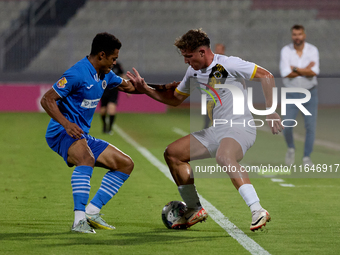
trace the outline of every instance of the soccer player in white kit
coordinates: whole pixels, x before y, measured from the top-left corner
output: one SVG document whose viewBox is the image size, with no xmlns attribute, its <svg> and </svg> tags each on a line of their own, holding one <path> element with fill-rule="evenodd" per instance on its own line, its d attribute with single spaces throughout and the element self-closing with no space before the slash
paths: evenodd
<svg viewBox="0 0 340 255">
<path fill-rule="evenodd" d="M 215 157 L 218 164 L 222 167 L 238 169 L 234 172 L 227 172 L 232 182 L 252 212 L 252 222 L 250 227 L 252 231 L 262 228 L 271 218 L 268 212 L 260 206 L 260 201 L 254 188 L 250 181 L 247 173 L 242 171 L 239 163 L 249 148 L 254 144 L 256 136 L 256 129 L 250 126 L 234 125 L 215 125 L 181 138 L 171 144 L 166 148 L 164 156 L 173 177 L 178 187 L 179 192 L 188 209 L 183 217 L 173 223 L 173 228 L 187 228 L 206 219 L 208 215 L 200 203 L 195 186 L 189 161 L 199 159 Z M 200 29 L 195 29 L 188 32 L 176 40 L 175 45 L 180 51 L 186 63 L 190 65 L 183 79 L 175 90 L 159 91 L 147 85 L 136 69 L 134 69 L 135 75 L 128 71 L 127 75 L 139 91 L 161 102 L 175 106 L 181 104 L 190 94 L 190 78 L 195 78 L 199 84 L 227 83 L 235 86 L 242 91 L 246 102 L 247 96 L 244 80 L 251 80 L 257 77 L 261 82 L 266 102 L 266 108 L 272 108 L 272 90 L 275 84 L 272 74 L 263 68 L 255 64 L 236 57 L 229 57 L 213 53 L 210 47 L 210 40 L 205 32 Z M 235 122 L 245 121 L 245 123 L 252 120 L 252 116 L 246 104 L 244 115 L 233 115 L 233 98 L 229 89 L 216 89 L 223 104 L 217 103 L 213 110 L 213 119 L 226 119 Z M 268 122 L 273 134 L 278 134 L 283 128 L 280 117 L 277 112 L 267 115 L 267 119 L 272 119 L 276 121 Z"/>
</svg>

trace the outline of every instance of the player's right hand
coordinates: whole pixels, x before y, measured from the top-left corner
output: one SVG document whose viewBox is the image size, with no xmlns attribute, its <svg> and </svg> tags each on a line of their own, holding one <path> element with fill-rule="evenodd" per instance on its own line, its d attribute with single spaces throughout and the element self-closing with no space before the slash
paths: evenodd
<svg viewBox="0 0 340 255">
<path fill-rule="evenodd" d="M 146 92 L 148 87 L 145 81 L 144 82 L 144 78 L 141 77 L 138 71 L 134 68 L 133 67 L 134 74 L 129 71 L 126 73 L 127 77 L 128 77 L 135 87 L 139 92 L 144 93 Z"/>
<path fill-rule="evenodd" d="M 84 133 L 82 129 L 76 124 L 71 122 L 70 122 L 64 127 L 68 135 L 75 139 L 80 139 L 83 133 Z"/>
</svg>

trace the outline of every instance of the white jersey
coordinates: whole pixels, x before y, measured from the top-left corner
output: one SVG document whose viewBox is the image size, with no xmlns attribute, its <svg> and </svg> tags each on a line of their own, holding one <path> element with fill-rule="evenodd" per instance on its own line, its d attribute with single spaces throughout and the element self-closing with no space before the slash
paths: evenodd
<svg viewBox="0 0 340 255">
<path fill-rule="evenodd" d="M 237 57 L 228 57 L 223 55 L 215 54 L 212 63 L 207 68 L 199 70 L 194 70 L 190 65 L 183 79 L 176 89 L 176 92 L 183 95 L 189 96 L 191 91 L 199 85 L 203 89 L 209 89 L 203 84 L 207 84 L 213 87 L 217 84 L 224 84 L 236 86 L 242 93 L 244 97 L 244 115 L 237 115 L 233 114 L 233 96 L 229 89 L 223 88 L 215 89 L 220 98 L 222 103 L 222 106 L 217 96 L 215 93 L 211 93 L 216 101 L 216 104 L 213 110 L 213 119 L 223 119 L 237 123 L 241 123 L 245 122 L 245 128 L 255 133 L 255 128 L 250 127 L 247 123 L 253 118 L 247 104 L 247 92 L 245 82 L 244 80 L 251 80 L 254 76 L 257 69 L 257 65 L 251 62 L 245 61 Z M 193 80 L 189 78 L 196 78 Z M 196 80 L 198 83 L 194 84 Z"/>
<path fill-rule="evenodd" d="M 285 87 L 296 87 L 301 88 L 310 89 L 317 85 L 317 76 L 308 77 L 304 76 L 300 76 L 293 78 L 285 78 L 292 72 L 291 65 L 300 68 L 304 68 L 312 62 L 316 64 L 310 69 L 318 76 L 320 71 L 319 64 L 319 52 L 317 48 L 313 45 L 309 43 L 305 42 L 304 48 L 301 56 L 298 55 L 294 47 L 293 42 L 283 47 L 281 51 L 280 64 L 280 72 L 283 79 L 283 83 Z"/>
</svg>

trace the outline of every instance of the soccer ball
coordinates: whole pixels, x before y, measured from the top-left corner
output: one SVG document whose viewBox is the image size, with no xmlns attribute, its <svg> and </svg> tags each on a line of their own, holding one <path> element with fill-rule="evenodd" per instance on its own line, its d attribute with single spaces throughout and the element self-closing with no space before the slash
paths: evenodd
<svg viewBox="0 0 340 255">
<path fill-rule="evenodd" d="M 185 203 L 181 201 L 171 201 L 165 205 L 162 211 L 162 220 L 164 224 L 167 228 L 171 229 L 174 222 L 181 217 L 182 217 L 187 209 L 187 207 Z M 183 228 L 183 226 L 180 227 Z"/>
</svg>

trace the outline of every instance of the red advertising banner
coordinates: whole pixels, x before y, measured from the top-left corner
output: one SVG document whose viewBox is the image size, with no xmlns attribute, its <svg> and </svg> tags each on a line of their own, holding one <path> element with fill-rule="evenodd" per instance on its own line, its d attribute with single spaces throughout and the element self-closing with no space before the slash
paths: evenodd
<svg viewBox="0 0 340 255">
<path fill-rule="evenodd" d="M 49 90 L 52 86 L 51 84 L 9 83 L 2 83 L 0 86 L 0 112 L 35 112 L 39 111 L 42 112 L 44 111 L 40 104 L 40 100 L 44 93 Z M 152 99 L 145 95 L 141 95 L 133 94 L 128 96 L 127 93 L 119 92 L 119 96 L 117 108 L 117 112 L 129 112 L 152 113 L 159 113 L 166 112 L 166 105 L 156 101 Z"/>
</svg>

